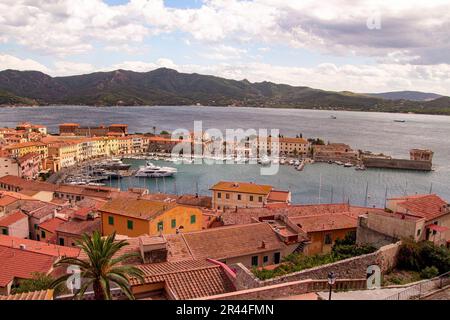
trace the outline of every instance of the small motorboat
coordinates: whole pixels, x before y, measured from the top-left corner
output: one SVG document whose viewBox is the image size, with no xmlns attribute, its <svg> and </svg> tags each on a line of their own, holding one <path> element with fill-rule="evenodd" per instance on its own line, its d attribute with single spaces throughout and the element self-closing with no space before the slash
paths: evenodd
<svg viewBox="0 0 450 320">
<path fill-rule="evenodd" d="M 353 167 L 353 164 L 349 162 L 348 162 L 344 164 L 344 167 Z"/>
</svg>

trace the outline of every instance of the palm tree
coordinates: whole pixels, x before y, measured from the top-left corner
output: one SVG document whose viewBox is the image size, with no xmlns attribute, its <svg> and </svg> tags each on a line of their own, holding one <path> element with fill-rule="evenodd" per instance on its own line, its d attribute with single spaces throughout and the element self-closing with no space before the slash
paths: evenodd
<svg viewBox="0 0 450 320">
<path fill-rule="evenodd" d="M 99 232 L 95 231 L 91 237 L 86 234 L 82 236 L 82 240 L 77 242 L 77 246 L 87 255 L 87 259 L 83 260 L 78 258 L 66 257 L 61 259 L 54 264 L 54 267 L 74 265 L 80 267 L 82 283 L 80 290 L 75 294 L 74 298 L 82 298 L 86 290 L 92 285 L 94 292 L 95 300 L 111 300 L 110 283 L 116 284 L 126 295 L 131 300 L 135 299 L 129 287 L 128 277 L 134 277 L 143 282 L 143 271 L 133 266 L 120 264 L 133 257 L 140 256 L 136 253 L 130 253 L 124 254 L 118 257 L 113 256 L 121 249 L 129 244 L 124 240 L 115 241 L 115 233 L 103 238 Z M 66 281 L 72 274 L 68 274 L 61 277 L 52 284 L 54 288 Z"/>
</svg>

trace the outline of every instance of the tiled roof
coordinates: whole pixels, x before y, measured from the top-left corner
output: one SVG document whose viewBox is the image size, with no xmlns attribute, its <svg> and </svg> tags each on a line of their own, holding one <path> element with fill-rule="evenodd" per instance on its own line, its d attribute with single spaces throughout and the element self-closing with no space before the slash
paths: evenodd
<svg viewBox="0 0 450 320">
<path fill-rule="evenodd" d="M 7 185 L 11 185 L 18 188 L 28 190 L 45 191 L 49 191 L 54 192 L 57 188 L 57 186 L 53 184 L 49 183 L 23 179 L 15 176 L 9 175 L 0 178 L 0 183 L 6 184 Z"/>
<path fill-rule="evenodd" d="M 357 219 L 351 217 L 345 214 L 326 214 L 322 215 L 303 216 L 291 217 L 288 219 L 297 225 L 306 233 L 315 232 L 344 229 L 355 228 L 357 227 Z"/>
<path fill-rule="evenodd" d="M 80 236 L 86 233 L 90 235 L 95 231 L 100 231 L 101 227 L 101 220 L 102 219 L 98 218 L 93 220 L 85 220 L 73 219 L 58 225 L 55 232 L 61 232 L 71 234 L 80 235 Z"/>
<path fill-rule="evenodd" d="M 320 205 L 302 205 L 278 206 L 274 207 L 270 205 L 263 208 L 238 208 L 236 212 L 235 210 L 222 212 L 222 218 L 225 225 L 244 224 L 252 223 L 256 219 L 260 217 L 264 217 L 276 215 L 296 216 L 325 214 L 328 213 L 348 213 L 351 207 L 347 204 L 322 204 Z"/>
<path fill-rule="evenodd" d="M 22 250 L 14 248 L 0 246 L 0 287 L 4 287 L 16 278 L 24 279 L 28 279 L 32 278 L 32 272 L 48 273 L 51 270 L 56 257 L 42 254 L 25 250 Z"/>
<path fill-rule="evenodd" d="M 303 138 L 285 137 L 280 137 L 278 138 L 279 142 L 286 143 L 293 143 L 308 144 L 308 142 L 307 140 Z"/>
<path fill-rule="evenodd" d="M 429 195 L 419 195 L 410 197 L 398 198 L 396 200 L 401 200 L 397 205 L 407 210 L 408 214 L 417 216 L 425 218 L 426 220 L 430 220 L 439 217 L 448 213 L 443 209 L 448 203 L 442 199 L 438 196 L 434 194 Z"/>
<path fill-rule="evenodd" d="M 19 200 L 20 199 L 7 195 L 0 197 L 0 206 L 6 206 L 11 204 Z"/>
<path fill-rule="evenodd" d="M 252 224 L 221 227 L 194 232 L 184 233 L 182 235 L 190 251 L 195 259 L 200 259 L 209 258 L 218 260 L 264 252 L 284 249 L 284 244 L 278 237 L 268 223 L 254 223 Z"/>
<path fill-rule="evenodd" d="M 7 227 L 23 219 L 27 219 L 28 221 L 28 216 L 19 211 L 15 211 L 15 212 L 0 218 L 0 226 L 3 227 Z"/>
<path fill-rule="evenodd" d="M 38 241 L 3 235 L 0 235 L 0 248 L 6 247 L 20 249 L 20 245 L 25 245 L 25 249 L 20 251 L 39 253 L 43 255 L 57 257 L 61 256 L 76 257 L 79 255 L 80 249 L 76 248 L 61 246 L 53 244 L 50 244 Z"/>
<path fill-rule="evenodd" d="M 289 197 L 290 193 L 289 191 L 276 190 L 271 190 L 267 199 L 268 202 L 285 202 L 289 201 Z"/>
<path fill-rule="evenodd" d="M 210 188 L 211 190 L 218 191 L 240 192 L 245 193 L 257 194 L 268 195 L 270 191 L 271 191 L 273 187 L 269 185 L 261 185 L 253 183 L 243 182 L 233 182 L 221 181 Z"/>
<path fill-rule="evenodd" d="M 28 215 L 32 217 L 39 218 L 43 218 L 49 216 L 53 216 L 53 215 L 55 211 L 58 207 L 57 205 L 45 202 L 33 200 L 28 200 L 30 201 L 24 201 L 24 202 L 20 207 L 20 209 Z"/>
<path fill-rule="evenodd" d="M 20 300 L 53 300 L 53 289 L 48 289 L 50 290 L 45 290 L 29 292 L 22 293 L 11 295 L 0 295 L 0 300 L 7 300 L 11 301 Z"/>
<path fill-rule="evenodd" d="M 163 213 L 174 206 L 174 204 L 153 201 L 141 199 L 129 199 L 128 201 L 124 201 L 120 198 L 114 199 L 104 205 L 99 211 L 110 213 L 126 216 L 142 219 L 149 220 Z"/>
<path fill-rule="evenodd" d="M 48 220 L 47 220 L 39 225 L 39 228 L 43 229 L 52 233 L 56 233 L 55 232 L 58 227 L 59 226 L 65 222 L 66 221 L 60 218 L 53 218 Z"/>
<path fill-rule="evenodd" d="M 189 260 L 191 261 L 173 262 L 168 262 L 143 265 L 138 267 L 144 272 L 145 284 L 164 282 L 171 295 L 176 299 L 191 299 L 204 297 L 228 292 L 235 291 L 232 283 L 220 265 L 214 264 L 204 260 Z M 139 285 L 139 281 L 135 278 L 130 280 L 131 285 Z"/>
</svg>

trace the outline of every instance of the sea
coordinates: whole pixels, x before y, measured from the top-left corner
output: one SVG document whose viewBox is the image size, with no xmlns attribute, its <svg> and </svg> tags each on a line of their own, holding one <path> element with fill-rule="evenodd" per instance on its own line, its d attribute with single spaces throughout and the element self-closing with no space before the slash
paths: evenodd
<svg viewBox="0 0 450 320">
<path fill-rule="evenodd" d="M 277 175 L 263 176 L 259 165 L 239 164 L 232 165 L 178 164 L 154 160 L 154 164 L 178 167 L 178 172 L 174 178 L 157 179 L 127 178 L 110 183 L 123 189 L 140 186 L 149 188 L 151 192 L 211 194 L 209 188 L 219 180 L 238 181 L 251 181 L 257 183 L 270 184 L 277 188 L 292 191 L 292 202 L 305 204 L 318 203 L 334 203 L 349 202 L 354 205 L 383 207 L 387 198 L 413 194 L 436 193 L 450 202 L 450 116 L 406 114 L 288 109 L 230 107 L 179 106 L 101 107 L 74 106 L 48 106 L 44 107 L 32 107 L 0 108 L 0 127 L 14 127 L 20 122 L 26 121 L 47 126 L 52 133 L 58 133 L 58 123 L 73 122 L 86 126 L 97 126 L 101 124 L 128 123 L 130 132 L 141 133 L 167 131 L 172 132 L 177 129 L 194 130 L 194 121 L 200 121 L 204 130 L 213 128 L 221 130 L 225 134 L 226 129 L 278 130 L 283 136 L 294 136 L 302 134 L 304 138 L 320 138 L 327 142 L 346 143 L 354 149 L 382 153 L 400 158 L 409 158 L 409 150 L 415 147 L 434 150 L 434 172 L 423 172 L 383 169 L 370 169 L 363 171 L 330 164 L 318 163 L 307 165 L 303 171 L 297 171 L 291 166 L 280 166 Z M 125 159 L 135 168 L 145 164 L 143 160 Z"/>
</svg>

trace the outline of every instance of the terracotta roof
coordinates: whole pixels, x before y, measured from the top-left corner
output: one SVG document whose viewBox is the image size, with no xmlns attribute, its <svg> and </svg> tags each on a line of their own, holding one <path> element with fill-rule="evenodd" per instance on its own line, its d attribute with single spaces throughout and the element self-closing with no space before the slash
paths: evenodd
<svg viewBox="0 0 450 320">
<path fill-rule="evenodd" d="M 0 246 L 0 287 L 4 287 L 16 278 L 23 279 L 31 279 L 33 272 L 47 273 L 51 270 L 56 257 L 33 252 L 26 250 L 22 250 L 14 248 Z"/>
<path fill-rule="evenodd" d="M 28 216 L 19 211 L 15 211 L 15 212 L 0 218 L 0 226 L 3 227 L 7 227 L 23 219 L 26 219 L 28 222 Z"/>
<path fill-rule="evenodd" d="M 21 189 L 35 190 L 38 191 L 55 191 L 57 188 L 57 186 L 53 184 L 49 183 L 30 180 L 23 179 L 15 176 L 9 175 L 0 178 L 0 183 L 17 187 Z"/>
<path fill-rule="evenodd" d="M 21 250 L 22 251 L 38 253 L 43 255 L 57 257 L 61 256 L 76 257 L 79 255 L 80 249 L 77 248 L 61 246 L 53 244 L 50 244 L 38 241 L 3 235 L 0 235 L 0 248 L 6 247 L 20 249 L 20 245 L 25 245 L 25 249 Z"/>
<path fill-rule="evenodd" d="M 307 140 L 303 138 L 287 137 L 282 137 L 278 138 L 279 142 L 288 143 L 293 143 L 308 144 L 308 142 Z"/>
<path fill-rule="evenodd" d="M 267 199 L 268 202 L 288 202 L 290 197 L 289 198 L 290 192 L 288 191 L 276 190 L 271 190 Z"/>
<path fill-rule="evenodd" d="M 221 266 L 204 260 L 189 260 L 191 261 L 174 262 L 170 262 L 142 265 L 138 267 L 144 272 L 145 284 L 164 282 L 168 290 L 173 297 L 178 300 L 180 299 L 184 300 L 204 297 L 234 291 L 236 291 L 232 283 Z M 137 279 L 130 279 L 130 285 L 135 286 L 140 284 Z"/>
<path fill-rule="evenodd" d="M 293 216 L 314 215 L 330 213 L 348 213 L 351 207 L 347 204 L 322 204 L 318 205 L 304 205 L 276 206 L 268 205 L 263 208 L 238 208 L 237 211 L 233 210 L 222 212 L 222 218 L 225 225 L 244 224 L 252 223 L 256 219 L 260 217 L 264 217 L 278 214 L 279 215 Z"/>
<path fill-rule="evenodd" d="M 21 210 L 29 216 L 41 219 L 42 218 L 49 216 L 53 216 L 55 211 L 58 207 L 57 205 L 50 203 L 44 202 L 37 200 L 25 200 L 21 206 L 20 207 Z"/>
<path fill-rule="evenodd" d="M 409 215 L 413 215 L 417 216 L 430 220 L 448 214 L 448 213 L 445 209 L 448 203 L 438 196 L 434 194 L 424 195 L 406 196 L 408 197 L 389 199 L 392 200 L 400 200 L 396 205 L 405 209 Z"/>
<path fill-rule="evenodd" d="M 66 221 L 60 218 L 53 218 L 48 220 L 47 220 L 39 225 L 39 229 L 43 229 L 52 233 L 55 233 L 57 228 Z"/>
<path fill-rule="evenodd" d="M 80 236 L 86 233 L 90 235 L 95 231 L 100 231 L 101 227 L 101 218 L 97 218 L 93 220 L 85 220 L 73 219 L 58 225 L 55 232 L 61 232 L 69 234 L 80 235 Z"/>
<path fill-rule="evenodd" d="M 442 233 L 448 230 L 450 228 L 443 226 L 436 225 L 434 224 L 429 224 L 431 225 L 427 225 L 426 228 Z"/>
<path fill-rule="evenodd" d="M 176 205 L 167 203 L 147 200 L 141 199 L 131 199 L 127 201 L 123 201 L 122 199 L 113 199 L 102 207 L 99 211 L 110 213 L 126 216 L 147 220 L 149 220 L 163 213 L 169 209 L 174 207 Z"/>
<path fill-rule="evenodd" d="M 268 185 L 261 185 L 253 183 L 243 182 L 231 182 L 221 181 L 210 188 L 210 190 L 221 191 L 237 192 L 257 194 L 268 195 L 271 190 L 272 190 L 272 186 Z"/>
<path fill-rule="evenodd" d="M 4 196 L 0 196 L 0 206 L 6 206 L 11 204 L 19 200 L 18 198 L 12 196 L 6 195 Z"/>
<path fill-rule="evenodd" d="M 323 215 L 301 216 L 293 217 L 289 217 L 289 220 L 299 226 L 303 231 L 307 233 L 333 230 L 348 229 L 357 227 L 357 219 L 353 218 L 348 215 L 344 214 L 325 214 Z"/>
<path fill-rule="evenodd" d="M 252 224 L 221 227 L 194 232 L 184 233 L 182 235 L 190 251 L 195 259 L 200 259 L 209 258 L 217 260 L 243 256 L 252 254 L 284 249 L 284 244 L 278 237 L 268 223 L 253 223 Z"/>
<path fill-rule="evenodd" d="M 53 289 L 48 289 L 50 290 L 45 290 L 29 292 L 16 294 L 12 295 L 8 295 L 4 296 L 5 295 L 0 295 L 0 300 L 8 300 L 12 301 L 17 300 L 53 300 Z"/>
</svg>

